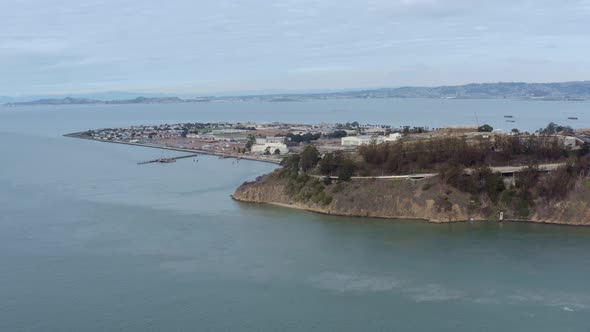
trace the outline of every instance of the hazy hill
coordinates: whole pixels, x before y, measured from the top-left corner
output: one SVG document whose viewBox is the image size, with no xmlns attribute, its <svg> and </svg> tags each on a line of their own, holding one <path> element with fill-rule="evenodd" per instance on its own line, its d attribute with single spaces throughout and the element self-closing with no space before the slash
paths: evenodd
<svg viewBox="0 0 590 332">
<path fill-rule="evenodd" d="M 219 97 L 204 97 L 192 99 L 184 99 L 177 97 L 154 96 L 107 100 L 96 98 L 80 97 L 46 98 L 29 101 L 12 102 L 6 105 L 12 106 L 25 105 L 58 105 L 81 104 L 122 104 L 198 102 L 216 100 L 252 100 L 275 101 L 296 101 L 310 99 L 357 98 L 434 98 L 457 99 L 518 99 L 541 100 L 590 100 L 590 81 L 581 81 L 577 82 L 545 83 L 500 82 L 496 83 L 476 83 L 464 85 L 431 87 L 408 87 L 373 89 L 351 91 L 312 93 L 293 93 L 258 95 Z M 124 96 L 129 96 L 133 93 L 102 93 L 103 96 L 115 95 Z M 11 101 L 10 97 L 1 97 L 0 101 L 5 100 Z"/>
</svg>

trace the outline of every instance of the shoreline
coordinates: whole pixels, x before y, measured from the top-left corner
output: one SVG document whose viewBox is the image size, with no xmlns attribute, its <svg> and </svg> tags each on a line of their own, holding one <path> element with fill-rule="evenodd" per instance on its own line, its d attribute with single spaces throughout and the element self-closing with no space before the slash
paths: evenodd
<svg viewBox="0 0 590 332">
<path fill-rule="evenodd" d="M 458 220 L 446 221 L 405 216 L 389 216 L 367 215 L 361 215 L 332 211 L 330 212 L 319 209 L 292 204 L 274 202 L 254 201 L 236 198 L 233 194 L 229 196 L 236 202 L 251 204 L 263 204 L 296 210 L 303 211 L 325 215 L 341 217 L 364 218 L 376 219 L 394 221 L 404 220 L 413 221 L 419 221 L 437 225 L 474 222 L 483 223 L 515 223 L 532 224 L 558 226 L 583 227 L 588 227 L 590 225 L 582 223 L 569 223 L 554 221 L 550 221 L 519 219 L 507 219 L 502 221 L 478 219 L 468 220 Z"/>
<path fill-rule="evenodd" d="M 264 157 L 235 155 L 233 154 L 211 151 L 194 149 L 178 148 L 153 144 L 141 143 L 137 143 L 118 141 L 104 141 L 82 136 L 80 133 L 71 133 L 62 135 L 64 137 L 81 139 L 98 142 L 104 143 L 108 143 L 128 145 L 144 147 L 158 149 L 175 151 L 180 152 L 184 152 L 196 154 L 201 154 L 217 156 L 225 158 L 231 158 L 239 160 L 241 159 L 275 164 L 278 165 L 280 164 L 280 160 L 269 159 Z"/>
</svg>

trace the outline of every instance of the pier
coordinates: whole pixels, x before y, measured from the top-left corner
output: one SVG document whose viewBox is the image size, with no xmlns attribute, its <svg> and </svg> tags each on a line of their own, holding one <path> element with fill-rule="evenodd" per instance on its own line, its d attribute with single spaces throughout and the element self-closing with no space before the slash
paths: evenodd
<svg viewBox="0 0 590 332">
<path fill-rule="evenodd" d="M 176 157 L 166 158 L 159 158 L 151 160 L 139 162 L 136 164 L 141 165 L 152 163 L 172 163 L 177 161 L 175 160 L 182 159 L 196 157 L 199 155 L 197 154 L 192 154 L 188 155 L 185 155 Z"/>
</svg>

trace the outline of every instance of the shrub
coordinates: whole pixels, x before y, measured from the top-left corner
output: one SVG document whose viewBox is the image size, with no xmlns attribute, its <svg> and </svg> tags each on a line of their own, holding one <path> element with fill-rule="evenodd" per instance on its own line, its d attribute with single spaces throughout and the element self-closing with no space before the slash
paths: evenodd
<svg viewBox="0 0 590 332">
<path fill-rule="evenodd" d="M 524 200 L 520 200 L 517 206 L 516 210 L 520 218 L 521 217 L 528 217 L 530 213 L 529 206 L 528 202 Z"/>
</svg>

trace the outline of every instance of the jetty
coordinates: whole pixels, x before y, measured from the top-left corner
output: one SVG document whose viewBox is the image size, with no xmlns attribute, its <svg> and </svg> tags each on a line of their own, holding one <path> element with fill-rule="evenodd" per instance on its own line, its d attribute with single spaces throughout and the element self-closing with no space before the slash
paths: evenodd
<svg viewBox="0 0 590 332">
<path fill-rule="evenodd" d="M 179 159 L 180 159 L 190 158 L 198 156 L 198 154 L 189 154 L 191 155 L 186 155 L 168 158 L 159 158 L 151 160 L 139 162 L 136 164 L 141 165 L 152 163 L 171 163 L 175 162 Z"/>
</svg>

